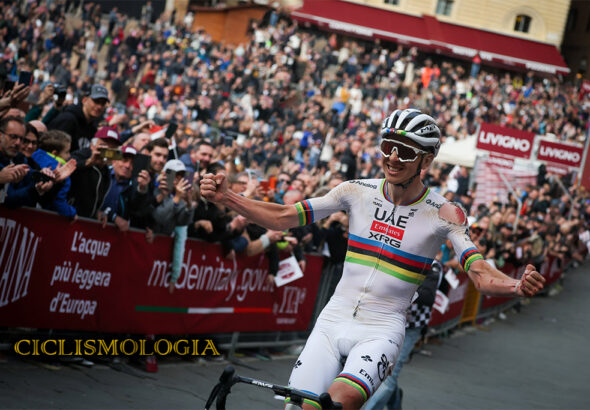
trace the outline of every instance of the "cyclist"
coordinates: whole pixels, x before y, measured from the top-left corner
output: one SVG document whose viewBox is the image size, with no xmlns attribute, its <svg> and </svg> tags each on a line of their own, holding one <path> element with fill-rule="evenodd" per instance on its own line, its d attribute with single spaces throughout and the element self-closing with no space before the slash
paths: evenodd
<svg viewBox="0 0 590 410">
<path fill-rule="evenodd" d="M 440 147 L 440 131 L 433 118 L 415 109 L 395 110 L 382 124 L 379 147 L 383 156 L 382 168 L 385 175 L 383 179 L 352 180 L 340 184 L 323 197 L 307 199 L 290 206 L 251 200 L 229 191 L 225 176 L 208 174 L 201 180 L 201 192 L 207 199 L 224 204 L 254 222 L 273 230 L 282 230 L 315 222 L 335 212 L 345 210 L 349 216 L 349 232 L 348 247 L 342 277 L 332 297 L 320 315 L 312 332 L 294 367 L 289 382 L 290 386 L 318 395 L 327 390 L 334 401 L 343 403 L 344 409 L 358 409 L 378 387 L 396 361 L 404 339 L 406 310 L 444 240 L 450 239 L 463 267 L 478 290 L 485 294 L 499 296 L 532 296 L 543 287 L 544 278 L 531 265 L 527 265 L 520 281 L 510 278 L 487 263 L 469 238 L 466 211 L 423 185 L 418 175 L 430 166 Z M 303 409 L 320 408 L 317 402 L 305 400 Z"/>
</svg>

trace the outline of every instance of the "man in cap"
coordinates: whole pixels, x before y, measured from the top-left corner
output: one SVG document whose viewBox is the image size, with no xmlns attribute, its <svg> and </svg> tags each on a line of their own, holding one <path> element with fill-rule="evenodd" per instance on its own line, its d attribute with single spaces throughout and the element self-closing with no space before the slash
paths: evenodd
<svg viewBox="0 0 590 410">
<path fill-rule="evenodd" d="M 105 197 L 102 205 L 98 214 L 98 219 L 103 222 L 103 226 L 107 222 L 113 222 L 121 232 L 129 230 L 129 219 L 134 215 L 140 213 L 148 207 L 148 185 L 151 179 L 147 170 L 140 171 L 136 179 L 132 179 L 133 167 L 133 160 L 137 153 L 136 149 L 131 146 L 124 146 L 121 150 L 122 159 L 114 159 L 110 168 L 110 187 Z"/>
<path fill-rule="evenodd" d="M 108 91 L 105 87 L 99 84 L 94 84 L 89 94 L 83 98 L 81 104 L 67 106 L 63 111 L 48 124 L 48 129 L 56 129 L 61 130 L 69 134 L 72 138 L 72 151 L 82 148 L 86 148 L 90 145 L 90 141 L 97 131 L 97 127 L 98 123 L 103 116 L 109 101 Z"/>
<path fill-rule="evenodd" d="M 159 186 L 156 194 L 156 198 L 158 205 L 154 211 L 153 215 L 155 222 L 154 232 L 167 235 L 171 235 L 176 226 L 188 225 L 192 220 L 193 214 L 193 209 L 192 202 L 190 198 L 191 183 L 185 178 L 186 168 L 184 164 L 179 160 L 174 159 L 167 162 L 159 178 Z M 166 181 L 171 174 L 170 182 Z"/>
<path fill-rule="evenodd" d="M 100 208 L 103 202 L 104 198 L 110 187 L 110 172 L 109 168 L 110 160 L 116 153 L 121 145 L 118 132 L 113 127 L 102 127 L 94 136 L 89 147 L 72 152 L 72 156 L 77 162 L 77 166 L 76 170 L 71 177 L 72 184 L 69 197 L 70 201 L 78 211 L 78 215 L 84 217 L 93 218 L 97 216 L 97 212 Z"/>
<path fill-rule="evenodd" d="M 152 215 L 155 223 L 154 228 L 155 233 L 170 235 L 174 232 L 174 242 L 169 291 L 173 292 L 175 285 L 180 273 L 180 269 L 184 255 L 184 249 L 187 236 L 187 232 L 188 224 L 192 222 L 194 213 L 194 209 L 191 197 L 191 183 L 185 178 L 186 172 L 186 167 L 180 160 L 172 159 L 166 163 L 159 178 L 159 184 L 156 195 L 157 206 L 154 210 Z"/>
</svg>

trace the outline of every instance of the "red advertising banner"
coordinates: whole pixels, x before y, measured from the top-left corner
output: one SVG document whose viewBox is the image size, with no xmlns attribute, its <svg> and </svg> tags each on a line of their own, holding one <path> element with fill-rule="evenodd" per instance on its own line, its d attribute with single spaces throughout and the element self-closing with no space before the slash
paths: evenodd
<svg viewBox="0 0 590 410">
<path fill-rule="evenodd" d="M 309 255 L 304 277 L 279 288 L 266 284 L 268 260 L 260 256 L 230 260 L 223 258 L 220 245 L 189 239 L 176 289 L 172 294 L 168 289 L 167 278 L 171 268 L 172 238 L 158 236 L 151 245 L 146 242 L 144 234 L 137 232 L 120 233 L 112 225 L 103 229 L 98 223 L 82 220 L 72 224 L 66 219 L 57 215 L 30 209 L 9 210 L 0 207 L 0 326 L 102 331 L 120 333 L 191 334 L 242 331 L 274 331 L 307 330 L 312 314 L 322 268 L 321 256 Z"/>
<path fill-rule="evenodd" d="M 547 256 L 542 265 L 538 270 L 545 278 L 546 280 L 544 287 L 546 288 L 551 284 L 561 278 L 563 272 L 561 268 L 559 259 L 552 256 Z"/>
<path fill-rule="evenodd" d="M 452 320 L 458 320 L 461 316 L 462 311 L 469 280 L 466 274 L 461 274 L 456 276 L 460 283 L 456 288 L 449 287 L 448 296 L 449 301 L 448 307 L 444 314 L 433 308 L 431 318 L 429 326 L 433 327 L 441 325 Z"/>
<path fill-rule="evenodd" d="M 581 166 L 583 155 L 583 147 L 544 139 L 539 139 L 539 149 L 537 155 L 538 160 L 550 163 L 558 164 L 570 167 L 577 168 Z"/>
<path fill-rule="evenodd" d="M 494 153 L 490 153 L 489 157 L 487 158 L 487 162 L 490 166 L 503 169 L 512 170 L 514 167 L 515 162 L 514 158 L 509 157 L 505 157 Z"/>
<path fill-rule="evenodd" d="M 546 169 L 547 173 L 556 174 L 556 175 L 565 176 L 569 173 L 569 168 L 561 165 L 553 164 L 547 164 Z"/>
<path fill-rule="evenodd" d="M 476 148 L 509 156 L 529 159 L 531 155 L 535 135 L 534 133 L 487 123 L 482 123 L 477 137 Z"/>
</svg>

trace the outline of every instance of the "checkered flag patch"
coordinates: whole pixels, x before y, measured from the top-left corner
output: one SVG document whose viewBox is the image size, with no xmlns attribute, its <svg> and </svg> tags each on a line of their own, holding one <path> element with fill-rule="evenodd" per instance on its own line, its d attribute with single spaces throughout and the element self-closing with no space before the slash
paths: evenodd
<svg viewBox="0 0 590 410">
<path fill-rule="evenodd" d="M 428 325 L 431 315 L 431 307 L 425 306 L 420 306 L 416 303 L 412 303 L 408 309 L 407 315 L 407 319 L 406 328 L 420 328 Z"/>
</svg>

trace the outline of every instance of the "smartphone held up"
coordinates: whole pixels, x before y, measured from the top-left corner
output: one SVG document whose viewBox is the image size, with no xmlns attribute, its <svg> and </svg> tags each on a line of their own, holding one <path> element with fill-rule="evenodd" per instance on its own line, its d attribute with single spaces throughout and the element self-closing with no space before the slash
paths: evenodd
<svg viewBox="0 0 590 410">
<path fill-rule="evenodd" d="M 103 158 L 107 160 L 119 160 L 123 159 L 123 154 L 121 150 L 120 149 L 110 148 L 100 148 L 99 150 L 102 157 Z"/>
</svg>

